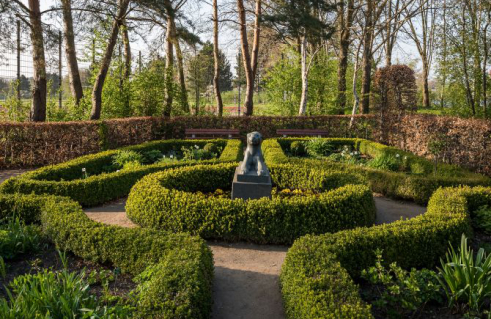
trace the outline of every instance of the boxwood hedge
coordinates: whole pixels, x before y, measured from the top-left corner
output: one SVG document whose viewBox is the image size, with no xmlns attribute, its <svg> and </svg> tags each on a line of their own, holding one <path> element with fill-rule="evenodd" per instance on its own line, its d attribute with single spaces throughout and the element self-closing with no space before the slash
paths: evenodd
<svg viewBox="0 0 491 319">
<path fill-rule="evenodd" d="M 263 142 L 263 150 L 267 164 L 287 163 L 330 171 L 334 170 L 349 173 L 360 174 L 366 178 L 371 188 L 375 192 L 383 194 L 388 197 L 412 200 L 421 204 L 427 204 L 432 194 L 440 187 L 454 187 L 462 185 L 475 186 L 491 186 L 490 178 L 450 165 L 441 165 L 441 171 L 444 175 L 432 176 L 433 164 L 426 159 L 416 156 L 411 153 L 370 141 L 361 139 L 333 138 L 327 140 L 334 146 L 350 145 L 362 153 L 375 157 L 383 153 L 407 156 L 411 174 L 386 171 L 359 166 L 316 159 L 304 159 L 287 157 L 284 150 L 294 141 L 304 141 L 308 139 L 270 139 Z"/>
<path fill-rule="evenodd" d="M 126 207 L 128 217 L 134 222 L 144 227 L 162 229 L 174 232 L 189 232 L 208 239 L 223 239 L 229 241 L 243 240 L 261 243 L 291 244 L 295 239 L 307 234 L 320 234 L 374 224 L 375 217 L 375 206 L 371 191 L 363 183 L 363 179 L 354 175 L 314 171 L 305 168 L 301 169 L 288 165 L 271 165 L 272 181 L 283 188 L 306 189 L 321 191 L 321 194 L 244 201 L 202 194 L 214 192 L 218 189 L 229 190 L 237 164 L 220 164 L 179 168 L 148 175 L 137 183 L 130 192 Z"/>
<path fill-rule="evenodd" d="M 383 249 L 383 258 L 387 264 L 396 262 L 404 268 L 417 267 L 433 267 L 447 250 L 449 242 L 456 246 L 463 232 L 471 236 L 470 218 L 475 210 L 482 205 L 491 205 L 491 188 L 478 187 L 474 188 L 467 187 L 457 188 L 442 188 L 436 191 L 429 202 L 428 212 L 421 216 L 405 221 L 367 228 L 361 228 L 316 236 L 306 236 L 296 241 L 288 252 L 280 277 L 282 293 L 288 318 L 302 319 L 313 318 L 373 318 L 369 305 L 362 301 L 353 279 L 358 278 L 362 270 L 374 265 L 375 261 L 375 249 Z"/>
<path fill-rule="evenodd" d="M 151 142 L 122 149 L 143 152 L 157 149 L 165 153 L 172 150 L 180 150 L 182 146 L 189 147 L 196 145 L 202 147 L 209 142 L 224 147 L 219 159 L 199 162 L 193 161 L 147 165 L 129 170 L 123 170 L 111 173 L 101 173 L 103 167 L 112 163 L 112 158 L 118 150 L 107 151 L 82 157 L 57 165 L 44 167 L 39 169 L 5 181 L 0 187 L 0 193 L 46 194 L 64 196 L 69 197 L 84 206 L 95 206 L 128 195 L 131 188 L 139 179 L 148 174 L 167 169 L 204 163 L 233 162 L 240 160 L 242 153 L 242 143 L 238 140 L 194 140 L 190 141 L 182 140 L 164 140 Z M 82 180 L 82 168 L 86 169 L 91 176 Z"/>
<path fill-rule="evenodd" d="M 209 318 L 211 313 L 212 299 L 213 262 L 211 251 L 202 239 L 185 234 L 175 234 L 155 230 L 138 228 L 132 229 L 104 225 L 90 220 L 84 213 L 80 205 L 70 199 L 51 196 L 17 195 L 0 195 L 0 217 L 19 216 L 26 221 L 40 221 L 45 233 L 60 249 L 70 251 L 84 259 L 99 263 L 109 263 L 125 272 L 135 275 L 141 275 L 136 290 L 135 304 L 136 308 L 135 318 Z"/>
</svg>

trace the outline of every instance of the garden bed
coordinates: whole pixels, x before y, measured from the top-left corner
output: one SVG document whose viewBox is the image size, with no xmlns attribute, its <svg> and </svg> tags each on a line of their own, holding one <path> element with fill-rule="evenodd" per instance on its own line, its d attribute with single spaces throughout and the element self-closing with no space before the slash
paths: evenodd
<svg viewBox="0 0 491 319">
<path fill-rule="evenodd" d="M 295 142 L 308 143 L 310 139 L 272 139 L 264 141 L 263 146 L 266 162 L 270 164 L 287 163 L 294 165 L 303 166 L 329 171 L 339 171 L 358 174 L 365 177 L 373 191 L 392 198 L 411 200 L 421 204 L 427 204 L 432 194 L 440 187 L 450 187 L 463 185 L 476 186 L 491 186 L 491 179 L 485 176 L 471 172 L 453 165 L 439 164 L 435 175 L 435 164 L 426 159 L 398 149 L 362 139 L 318 139 L 322 142 L 327 143 L 327 148 L 335 152 L 344 148 L 348 147 L 343 160 L 336 161 L 332 159 L 291 157 L 291 147 Z M 356 159 L 363 155 L 367 163 L 378 158 L 376 168 L 361 164 Z M 333 157 L 344 157 L 337 152 Z"/>
</svg>

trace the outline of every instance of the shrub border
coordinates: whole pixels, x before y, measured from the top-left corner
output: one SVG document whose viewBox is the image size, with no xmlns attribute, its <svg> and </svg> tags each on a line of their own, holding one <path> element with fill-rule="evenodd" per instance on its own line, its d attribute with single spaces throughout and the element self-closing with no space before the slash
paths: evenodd
<svg viewBox="0 0 491 319">
<path fill-rule="evenodd" d="M 315 159 L 302 159 L 290 158 L 285 154 L 281 145 L 281 141 L 304 141 L 309 139 L 268 139 L 263 142 L 263 150 L 266 162 L 269 164 L 284 163 L 289 163 L 301 166 L 315 167 L 319 169 L 340 171 L 358 174 L 365 176 L 372 190 L 391 198 L 411 200 L 421 204 L 427 204 L 432 194 L 440 187 L 455 187 L 463 185 L 474 186 L 491 186 L 491 179 L 485 176 L 475 173 L 471 173 L 464 169 L 459 169 L 467 177 L 448 177 L 417 175 L 393 172 L 340 163 L 336 163 Z M 410 165 L 418 164 L 422 165 L 428 169 L 432 169 L 432 163 L 426 159 L 417 156 L 411 153 L 407 152 L 372 141 L 361 139 L 337 138 L 327 138 L 330 143 L 341 145 L 351 144 L 359 151 L 374 157 L 382 153 L 397 154 L 408 157 Z M 455 168 L 452 166 L 446 165 L 447 168 Z"/>
<path fill-rule="evenodd" d="M 212 297 L 213 261 L 212 252 L 202 239 L 186 234 L 174 234 L 148 229 L 136 228 L 132 229 L 106 225 L 90 220 L 85 214 L 79 204 L 67 198 L 48 196 L 14 194 L 10 195 L 0 194 L 0 217 L 20 216 L 25 222 L 40 222 L 46 234 L 60 249 L 69 251 L 82 258 L 99 263 L 109 263 L 125 272 L 136 276 L 145 271 L 151 271 L 151 276 L 139 283 L 136 289 L 137 294 L 136 301 L 137 310 L 136 317 L 143 318 L 209 318 L 211 313 Z"/>
<path fill-rule="evenodd" d="M 284 165 L 271 166 L 271 176 L 275 184 L 281 183 L 284 188 L 314 189 L 323 192 L 317 196 L 305 196 L 282 199 L 236 200 L 225 198 L 211 198 L 195 192 L 212 192 L 218 189 L 226 189 L 230 186 L 237 164 L 212 165 L 184 167 L 148 175 L 135 184 L 131 191 L 126 204 L 127 216 L 135 223 L 141 226 L 177 232 L 188 232 L 206 239 L 216 239 L 230 241 L 238 241 L 242 240 L 264 244 L 291 244 L 296 239 L 307 234 L 320 234 L 374 224 L 376 215 L 375 203 L 370 189 L 363 184 L 363 179 L 343 173 L 315 171 Z M 182 184 L 184 188 L 174 189 Z"/>
<path fill-rule="evenodd" d="M 122 150 L 140 151 L 169 146 L 175 144 L 204 145 L 211 142 L 220 143 L 225 146 L 218 160 L 180 162 L 175 164 L 167 163 L 148 165 L 135 169 L 91 176 L 86 179 L 58 180 L 78 173 L 81 177 L 81 169 L 85 167 L 88 172 L 98 170 L 103 166 L 110 164 L 112 156 L 116 154 L 118 150 L 113 150 L 85 156 L 57 165 L 44 167 L 7 180 L 0 187 L 0 193 L 12 194 L 14 193 L 63 196 L 68 197 L 78 202 L 85 207 L 96 206 L 128 195 L 132 186 L 140 179 L 148 174 L 172 168 L 202 164 L 211 164 L 219 162 L 235 162 L 241 159 L 242 153 L 242 142 L 238 140 L 167 140 L 163 141 L 155 141 L 134 146 L 122 148 Z"/>
<path fill-rule="evenodd" d="M 396 262 L 403 268 L 434 266 L 447 250 L 449 241 L 453 246 L 458 245 L 462 233 L 472 234 L 470 218 L 478 207 L 491 204 L 491 188 L 478 187 L 474 188 L 467 187 L 457 188 L 442 188 L 436 191 L 430 201 L 427 213 L 412 219 L 369 228 L 361 228 L 317 236 L 305 236 L 295 242 L 288 252 L 281 272 L 280 281 L 287 317 L 298 319 L 323 318 L 373 318 L 369 306 L 361 298 L 357 287 L 352 278 L 358 278 L 362 270 L 374 265 L 375 261 L 375 249 L 383 249 L 383 258 L 387 264 Z"/>
</svg>

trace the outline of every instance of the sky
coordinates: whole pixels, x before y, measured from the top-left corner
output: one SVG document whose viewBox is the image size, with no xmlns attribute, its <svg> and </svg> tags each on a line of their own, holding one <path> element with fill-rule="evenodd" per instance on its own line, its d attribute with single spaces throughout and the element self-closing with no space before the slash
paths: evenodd
<svg viewBox="0 0 491 319">
<path fill-rule="evenodd" d="M 205 26 L 206 30 L 201 30 L 199 34 L 203 42 L 208 41 L 212 41 L 212 36 L 211 29 L 212 25 L 211 18 L 212 11 L 208 1 L 199 1 L 200 5 L 184 9 L 189 19 L 197 24 L 201 24 Z M 235 72 L 236 58 L 239 47 L 239 33 L 228 25 L 221 25 L 220 40 L 220 48 L 227 57 L 232 66 L 232 71 Z M 419 58 L 414 46 L 412 43 L 403 43 L 399 41 L 402 44 L 395 50 L 393 59 L 394 63 L 406 63 Z M 15 50 L 12 50 L 12 54 L 8 54 L 3 57 L 7 58 L 0 62 L 0 77 L 14 77 L 16 72 L 16 61 Z M 131 45 L 133 56 L 136 58 L 141 50 L 143 59 L 148 58 L 150 53 L 148 45 L 140 38 L 135 34 L 129 34 L 132 39 Z M 32 74 L 32 58 L 28 52 L 22 55 L 21 68 L 23 74 L 28 77 Z M 48 72 L 56 72 L 58 63 L 58 52 L 55 50 L 51 52 L 47 52 L 48 66 Z M 77 52 L 80 57 L 82 51 L 86 51 L 91 42 L 91 38 L 85 38 L 81 35 L 76 37 Z M 61 29 L 61 21 L 44 16 L 42 22 L 52 25 L 56 28 Z M 57 4 L 59 0 L 41 0 L 41 11 L 45 10 Z M 87 61 L 80 61 L 80 68 L 87 68 L 90 63 Z M 24 42 L 28 47 L 28 34 L 23 34 Z M 149 37 L 157 37 L 159 32 L 155 32 Z M 62 73 L 66 74 L 65 66 Z M 219 5 L 225 1 L 219 1 Z M 27 0 L 22 1 L 27 4 Z M 63 64 L 65 64 L 64 57 L 63 58 Z M 163 51 L 159 54 L 164 55 Z"/>
</svg>

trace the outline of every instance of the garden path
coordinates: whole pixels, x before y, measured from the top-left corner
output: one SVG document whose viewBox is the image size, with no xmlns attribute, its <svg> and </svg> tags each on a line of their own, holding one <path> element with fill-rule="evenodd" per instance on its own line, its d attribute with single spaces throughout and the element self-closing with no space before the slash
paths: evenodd
<svg viewBox="0 0 491 319">
<path fill-rule="evenodd" d="M 246 319 L 276 319 L 285 318 L 279 286 L 279 275 L 288 247 L 284 246 L 260 245 L 245 243 L 224 243 L 211 241 L 207 243 L 213 251 L 215 268 L 213 319 L 227 319 L 231 318 Z M 403 218 L 411 218 L 426 212 L 426 208 L 410 202 L 397 201 L 386 198 L 379 194 L 374 194 L 377 211 L 376 224 L 390 223 Z M 99 207 L 84 210 L 90 218 L 103 223 L 128 227 L 137 227 L 125 216 L 125 199 L 121 199 Z"/>
<path fill-rule="evenodd" d="M 285 318 L 279 286 L 279 275 L 288 247 L 284 246 L 260 245 L 245 243 L 224 243 L 211 241 L 207 243 L 213 251 L 215 268 L 213 319 L 227 319 L 231 318 L 246 319 L 276 319 Z M 413 203 L 396 201 L 386 198 L 378 194 L 374 194 L 377 211 L 377 217 L 376 224 L 390 223 L 403 218 L 411 218 L 424 213 L 426 208 Z M 84 210 L 86 214 L 93 220 L 107 224 L 118 225 L 124 227 L 138 227 L 126 217 L 125 210 L 126 199 L 121 199 L 101 206 Z M 2 170 L 0 174 L 0 183 L 9 178 L 23 173 L 29 170 Z"/>
</svg>

